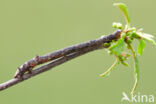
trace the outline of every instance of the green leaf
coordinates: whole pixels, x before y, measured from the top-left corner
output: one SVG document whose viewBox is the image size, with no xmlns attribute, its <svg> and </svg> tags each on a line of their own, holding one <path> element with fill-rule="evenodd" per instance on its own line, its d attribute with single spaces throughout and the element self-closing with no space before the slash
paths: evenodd
<svg viewBox="0 0 156 104">
<path fill-rule="evenodd" d="M 156 43 L 153 38 L 154 38 L 154 36 L 149 34 L 140 32 L 136 32 L 136 35 L 142 38 L 148 42 L 154 45 L 156 45 Z"/>
<path fill-rule="evenodd" d="M 138 86 L 139 74 L 140 74 L 139 69 L 139 64 L 137 56 L 137 54 L 135 54 L 134 58 L 135 64 L 135 68 L 134 72 L 135 82 L 132 90 L 131 93 L 133 96 L 135 89 L 136 91 L 137 84 Z"/>
<path fill-rule="evenodd" d="M 123 3 L 114 3 L 114 5 L 118 7 L 119 9 L 120 7 L 120 9 L 123 13 L 125 17 L 127 24 L 128 26 L 130 23 L 130 18 L 128 13 L 127 6 Z"/>
<path fill-rule="evenodd" d="M 112 66 L 105 72 L 101 74 L 100 73 L 100 77 L 104 77 L 103 78 L 110 75 L 111 72 L 120 62 L 118 58 L 116 58 L 116 59 Z"/>
<path fill-rule="evenodd" d="M 137 51 L 139 55 L 142 55 L 143 51 L 145 47 L 145 42 L 141 39 L 142 40 L 138 40 L 140 41 L 138 46 Z"/>
<path fill-rule="evenodd" d="M 118 40 L 116 44 L 112 45 L 109 49 L 111 51 L 116 55 L 118 56 L 121 55 L 121 54 L 124 50 L 124 42 L 125 34 L 122 34 L 122 37 Z"/>
</svg>

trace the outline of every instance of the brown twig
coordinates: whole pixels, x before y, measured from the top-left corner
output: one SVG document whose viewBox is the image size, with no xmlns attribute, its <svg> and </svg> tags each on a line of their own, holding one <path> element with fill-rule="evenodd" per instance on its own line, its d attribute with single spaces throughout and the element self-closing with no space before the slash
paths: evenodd
<svg viewBox="0 0 156 104">
<path fill-rule="evenodd" d="M 89 41 L 84 43 L 78 44 L 77 45 L 68 47 L 51 53 L 46 55 L 42 56 L 39 57 L 39 61 L 34 65 L 34 67 L 38 65 L 44 63 L 49 62 L 51 62 L 38 68 L 34 70 L 33 70 L 31 74 L 29 73 L 23 73 L 22 79 L 16 78 L 14 78 L 8 81 L 1 84 L 0 85 L 0 91 L 17 84 L 18 83 L 19 83 L 34 76 L 46 71 L 50 70 L 52 68 L 61 64 L 77 57 L 92 51 L 95 50 L 104 48 L 104 43 L 108 43 L 112 41 L 113 40 L 118 40 L 116 39 L 120 38 L 121 31 L 119 30 L 118 30 L 112 34 L 108 35 L 109 36 L 104 36 L 98 39 Z M 30 64 L 34 62 L 34 59 L 28 61 L 25 63 L 29 63 L 27 67 L 29 67 Z M 26 64 L 21 65 L 22 66 Z"/>
</svg>

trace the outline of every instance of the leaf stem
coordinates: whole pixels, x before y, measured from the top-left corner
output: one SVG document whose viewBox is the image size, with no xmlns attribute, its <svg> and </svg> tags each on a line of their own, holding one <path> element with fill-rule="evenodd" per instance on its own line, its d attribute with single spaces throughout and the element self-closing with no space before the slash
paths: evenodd
<svg viewBox="0 0 156 104">
<path fill-rule="evenodd" d="M 133 48 L 130 43 L 126 42 L 130 49 L 133 55 L 134 60 L 135 64 L 135 68 L 134 73 L 135 77 L 134 75 L 135 79 L 135 82 L 131 92 L 131 95 L 133 95 L 135 90 L 136 90 L 137 84 L 138 86 L 139 74 L 139 68 L 137 56 Z"/>
<path fill-rule="evenodd" d="M 126 42 L 130 49 L 133 55 L 133 58 L 137 57 L 135 56 L 135 52 L 133 48 L 130 43 Z"/>
<path fill-rule="evenodd" d="M 100 73 L 100 77 L 104 77 L 108 75 L 114 68 L 114 67 L 118 65 L 119 63 L 120 62 L 118 57 L 116 55 L 116 60 L 115 61 L 109 69 L 105 72 L 101 74 Z"/>
</svg>

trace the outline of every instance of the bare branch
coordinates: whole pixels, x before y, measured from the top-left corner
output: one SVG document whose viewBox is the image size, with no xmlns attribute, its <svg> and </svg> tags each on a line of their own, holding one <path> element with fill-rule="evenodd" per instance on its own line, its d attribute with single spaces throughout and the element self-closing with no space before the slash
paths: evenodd
<svg viewBox="0 0 156 104">
<path fill-rule="evenodd" d="M 14 85 L 32 77 L 41 73 L 49 70 L 54 67 L 64 63 L 79 56 L 83 55 L 87 53 L 95 50 L 104 48 L 104 43 L 108 43 L 112 41 L 113 40 L 118 40 L 116 39 L 120 38 L 121 31 L 119 30 L 118 30 L 112 34 L 108 35 L 109 36 L 104 36 L 98 39 L 89 41 L 84 43 L 78 44 L 77 45 L 68 47 L 51 53 L 43 56 L 40 56 L 40 62 L 35 65 L 35 66 L 41 64 L 48 62 L 51 62 L 38 68 L 32 71 L 34 72 L 30 73 L 32 74 L 26 73 L 21 77 L 24 79 L 14 78 L 8 81 L 1 84 L 0 85 L 0 91 L 10 87 Z M 33 59 L 28 61 L 25 63 L 29 63 L 29 66 L 34 59 Z M 23 63 L 22 67 L 24 65 Z"/>
</svg>

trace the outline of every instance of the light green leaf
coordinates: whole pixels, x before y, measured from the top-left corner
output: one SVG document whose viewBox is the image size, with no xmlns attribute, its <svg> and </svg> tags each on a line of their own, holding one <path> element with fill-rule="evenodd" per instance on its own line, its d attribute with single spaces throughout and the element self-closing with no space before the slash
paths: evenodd
<svg viewBox="0 0 156 104">
<path fill-rule="evenodd" d="M 139 69 L 139 64 L 137 56 L 137 54 L 135 54 L 134 58 L 135 64 L 135 68 L 134 72 L 135 82 L 132 90 L 131 93 L 133 96 L 135 89 L 136 91 L 137 84 L 138 86 L 139 74 L 140 74 Z"/>
<path fill-rule="evenodd" d="M 116 59 L 112 66 L 105 72 L 101 74 L 100 73 L 100 77 L 104 77 L 103 78 L 110 75 L 111 72 L 120 62 L 118 58 L 116 58 Z"/>
<path fill-rule="evenodd" d="M 116 44 L 112 45 L 109 49 L 111 51 L 116 55 L 118 56 L 121 55 L 121 54 L 124 50 L 124 42 L 125 34 L 122 34 L 122 37 L 118 40 Z"/>
<path fill-rule="evenodd" d="M 139 55 L 142 55 L 143 51 L 145 47 L 145 42 L 141 39 L 142 40 L 138 40 L 140 41 L 138 46 L 137 51 Z"/>
<path fill-rule="evenodd" d="M 119 9 L 120 7 L 120 9 L 123 13 L 125 17 L 127 24 L 128 26 L 130 23 L 130 18 L 128 13 L 127 6 L 123 3 L 114 3 L 114 5 L 118 7 Z"/>
<path fill-rule="evenodd" d="M 156 45 L 156 43 L 153 38 L 154 38 L 154 36 L 149 34 L 140 32 L 136 32 L 136 36 L 137 35 L 147 41 L 154 45 Z"/>
</svg>

